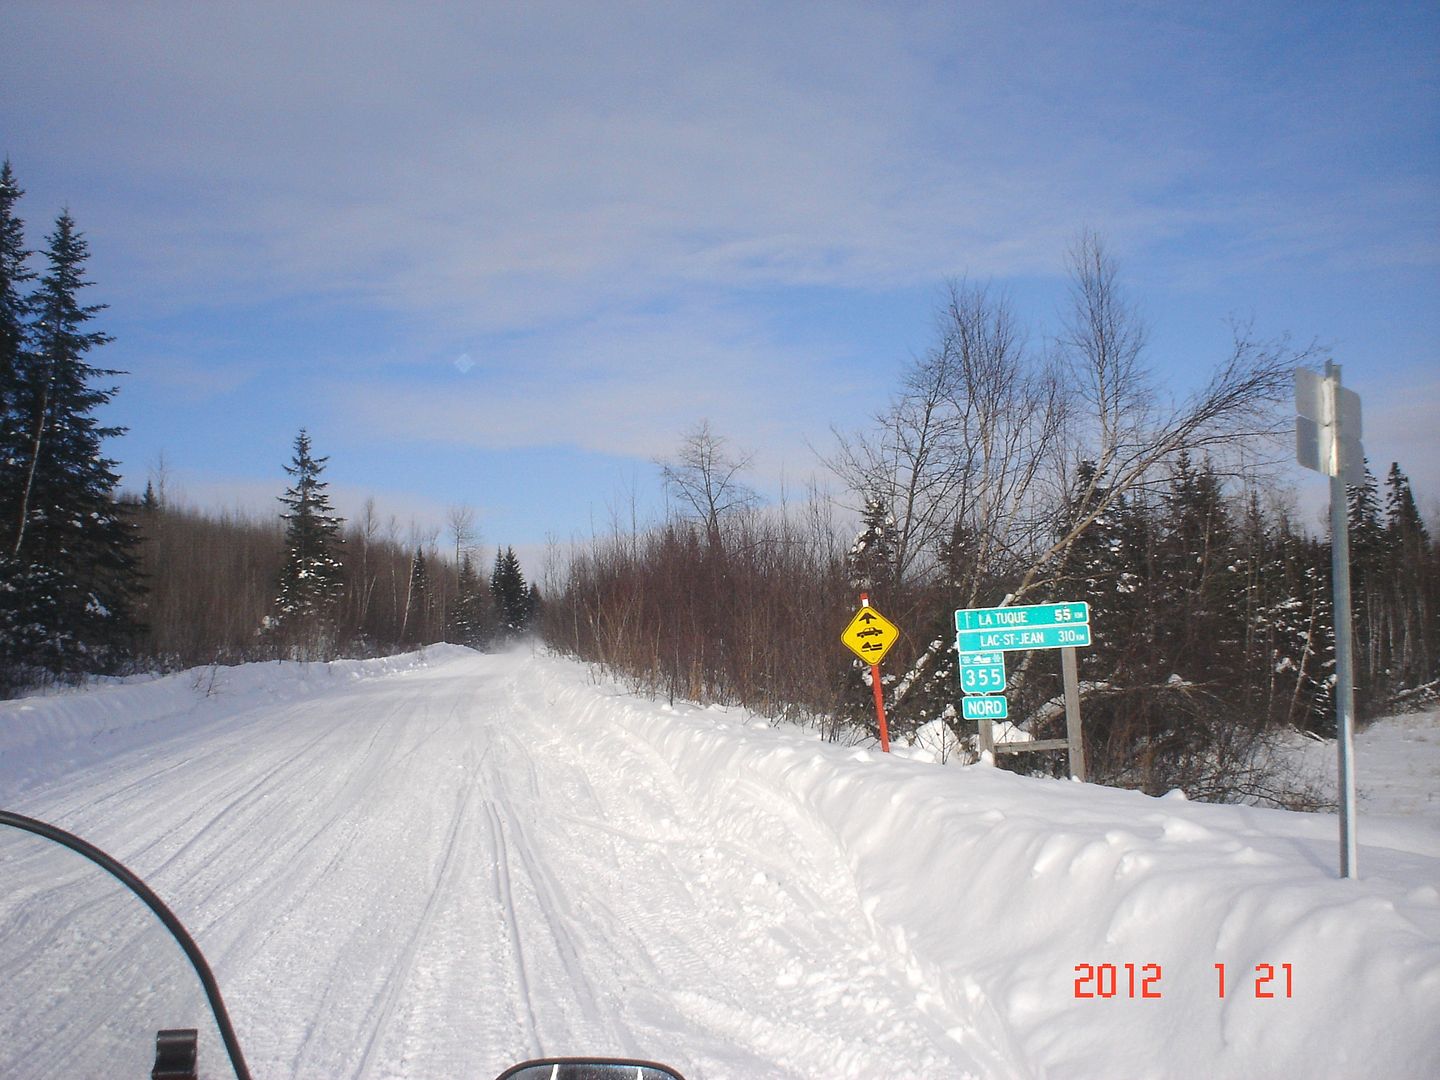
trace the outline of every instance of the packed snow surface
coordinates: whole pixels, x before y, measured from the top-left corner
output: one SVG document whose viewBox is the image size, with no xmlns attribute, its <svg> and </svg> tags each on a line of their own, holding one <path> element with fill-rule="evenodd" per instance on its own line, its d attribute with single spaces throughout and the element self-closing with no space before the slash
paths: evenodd
<svg viewBox="0 0 1440 1080">
<path fill-rule="evenodd" d="M 510 1062 L 544 1054 L 639 1056 L 667 1061 L 693 1080 L 732 1078 L 1420 1077 L 1440 1075 L 1440 819 L 1393 806 L 1360 819 L 1360 880 L 1339 881 L 1336 817 L 1189 802 L 837 746 L 727 710 L 666 706 L 630 696 L 573 663 L 519 652 L 496 656 L 443 646 L 391 661 L 249 665 L 0 704 L 0 805 L 71 829 L 125 861 L 167 899 L 211 959 L 256 1077 L 492 1077 Z M 0 1076 L 146 1075 L 157 1027 L 204 1026 L 198 991 L 155 919 L 75 855 L 21 833 L 0 833 Z M 1406 719 L 1414 800 L 1433 806 L 1439 715 Z M 217 1037 L 204 1029 L 202 1074 L 227 1075 Z"/>
</svg>

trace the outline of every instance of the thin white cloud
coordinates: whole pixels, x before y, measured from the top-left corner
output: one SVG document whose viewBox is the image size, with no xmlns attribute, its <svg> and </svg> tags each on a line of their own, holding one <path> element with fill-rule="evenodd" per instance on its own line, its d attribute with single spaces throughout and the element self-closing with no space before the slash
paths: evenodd
<svg viewBox="0 0 1440 1080">
<path fill-rule="evenodd" d="M 1179 229 L 1230 220 L 1254 236 L 1255 204 L 1188 208 L 1175 188 L 1219 179 L 1218 147 L 1197 136 L 1199 105 L 1149 95 L 1166 62 L 1209 47 L 1214 28 L 1023 6 L 1001 17 L 947 8 L 879 11 L 858 5 L 714 11 L 707 6 L 541 5 L 481 10 L 468 5 L 408 8 L 352 4 L 252 7 L 103 6 L 12 14 L 11 28 L 32 46 L 6 58 L 33 96 L 18 111 L 61 132 L 71 149 L 51 149 L 79 171 L 104 161 L 123 211 L 97 207 L 104 227 L 122 233 L 150 273 L 190 290 L 342 292 L 437 316 L 474 330 L 522 328 L 553 317 L 580 316 L 663 289 L 800 284 L 874 285 L 930 281 L 960 269 L 986 274 L 1053 271 L 1076 227 L 1099 223 L 1122 250 Z M 1298 130 L 1278 165 L 1312 149 L 1320 135 Z M 1289 217 L 1271 210 L 1257 224 L 1281 231 Z M 1271 104 L 1286 104 L 1289 86 L 1267 92 Z M 1252 84 L 1248 109 L 1264 113 Z M 1238 108 L 1221 96 L 1211 108 Z"/>
<path fill-rule="evenodd" d="M 932 284 L 948 275 L 1053 277 L 1077 229 L 1098 228 L 1118 255 L 1145 265 L 1147 281 L 1195 291 L 1233 274 L 1435 268 L 1433 159 L 1405 156 L 1413 138 L 1395 125 L 1427 103 L 1420 73 L 1369 85 L 1399 61 L 1348 41 L 1346 16 L 1298 13 L 1292 4 L 1178 8 L 1028 3 L 1000 5 L 424 4 L 52 4 L 9 4 L 0 13 L 1 123 L 32 206 L 72 203 L 94 246 L 93 274 L 117 311 L 210 314 L 283 297 L 333 314 L 381 308 L 393 318 L 373 347 L 347 340 L 275 356 L 261 333 L 251 359 L 216 359 L 168 345 L 143 375 L 174 397 L 234 401 L 249 371 L 311 371 L 341 417 L 382 437 L 493 447 L 567 446 L 645 459 L 670 451 L 678 434 L 703 416 L 738 443 L 764 449 L 767 471 L 808 466 L 806 441 L 868 409 L 864 394 L 904 352 L 883 358 L 870 386 L 811 328 L 797 340 L 777 333 L 776 296 L 812 287 L 864 291 Z M 1377 170 L 1358 152 L 1384 135 L 1395 158 Z M 468 374 L 447 366 L 464 350 L 477 364 Z M 1415 418 L 1395 422 L 1424 438 Z"/>
<path fill-rule="evenodd" d="M 569 446 L 588 451 L 649 459 L 672 453 L 683 431 L 705 418 L 738 445 L 767 449 L 760 470 L 775 473 L 782 461 L 811 461 L 805 440 L 825 430 L 828 419 L 864 408 L 864 381 L 843 358 L 811 355 L 775 344 L 746 315 L 695 307 L 659 314 L 614 313 L 546 335 L 526 337 L 522 348 L 494 350 L 464 373 L 452 365 L 425 380 L 390 377 L 347 379 L 330 397 L 343 425 L 402 442 L 420 440 L 491 449 Z"/>
<path fill-rule="evenodd" d="M 1388 377 L 1376 377 L 1361 390 L 1364 435 L 1363 440 L 1372 471 L 1382 482 L 1392 462 L 1397 462 L 1409 478 L 1418 500 L 1440 496 L 1440 378 L 1428 373 L 1401 370 Z"/>
</svg>

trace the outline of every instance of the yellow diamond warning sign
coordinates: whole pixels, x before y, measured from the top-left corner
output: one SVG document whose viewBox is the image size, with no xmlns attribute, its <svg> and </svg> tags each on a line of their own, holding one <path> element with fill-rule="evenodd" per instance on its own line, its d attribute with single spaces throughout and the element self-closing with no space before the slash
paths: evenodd
<svg viewBox="0 0 1440 1080">
<path fill-rule="evenodd" d="M 878 664 L 898 638 L 899 630 L 872 607 L 862 605 L 841 635 L 842 642 L 863 661 L 868 664 Z"/>
</svg>

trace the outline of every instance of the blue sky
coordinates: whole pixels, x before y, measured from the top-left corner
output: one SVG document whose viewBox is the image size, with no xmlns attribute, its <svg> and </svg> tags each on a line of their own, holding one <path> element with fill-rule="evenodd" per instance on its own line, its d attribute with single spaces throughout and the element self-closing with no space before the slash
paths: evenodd
<svg viewBox="0 0 1440 1080">
<path fill-rule="evenodd" d="M 1371 461 L 1401 460 L 1426 503 L 1440 496 L 1440 14 L 1433 4 L 895 3 L 151 4 L 10 1 L 0 9 L 0 149 L 18 172 L 32 247 L 67 206 L 91 242 L 92 301 L 109 303 L 102 326 L 118 338 L 96 359 L 128 371 L 112 411 L 131 431 L 111 448 L 135 488 L 162 456 L 192 504 L 273 506 L 296 430 L 308 426 L 342 509 L 374 494 L 382 512 L 438 524 L 450 504 L 476 507 L 485 541 L 532 549 L 658 502 L 655 464 L 700 419 L 756 455 L 754 483 L 770 496 L 815 474 L 832 425 L 853 429 L 885 401 L 905 364 L 932 342 L 932 310 L 947 278 L 964 275 L 1007 291 L 1039 348 L 1059 325 L 1066 251 L 1083 228 L 1102 235 L 1151 331 L 1150 364 L 1179 392 L 1225 353 L 1231 319 L 1253 320 L 1257 334 L 1328 344 L 1364 403 Z"/>
</svg>

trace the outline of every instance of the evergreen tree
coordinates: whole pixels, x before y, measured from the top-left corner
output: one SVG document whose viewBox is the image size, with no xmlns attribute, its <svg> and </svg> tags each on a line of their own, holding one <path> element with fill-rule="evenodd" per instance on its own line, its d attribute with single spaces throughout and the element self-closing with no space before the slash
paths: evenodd
<svg viewBox="0 0 1440 1080">
<path fill-rule="evenodd" d="M 6 370 L 0 474 L 0 653 L 1 681 L 14 684 L 26 677 L 25 670 L 70 673 L 110 669 L 127 654 L 136 631 L 132 609 L 141 590 L 136 567 L 134 529 L 115 500 L 116 462 L 102 455 L 102 440 L 123 434 L 124 428 L 101 426 L 94 414 L 117 390 L 94 383 L 122 373 L 88 365 L 86 355 L 112 338 L 85 327 L 105 306 L 80 304 L 88 246 L 67 212 L 60 215 L 46 244 L 47 267 L 32 297 L 21 301 L 16 286 L 26 279 L 14 203 L 20 193 L 8 168 L 0 172 L 0 265 L 0 343 Z M 17 336 L 17 317 L 28 314 L 31 320 Z"/>
<path fill-rule="evenodd" d="M 1361 484 L 1347 486 L 1347 512 L 1349 535 L 1354 687 L 1357 715 L 1367 717 L 1390 689 L 1388 677 L 1391 611 L 1386 601 L 1393 564 L 1387 536 L 1381 517 L 1378 485 L 1367 460 Z"/>
<path fill-rule="evenodd" d="M 1068 508 L 1060 521 L 1058 531 L 1063 535 L 1073 528 L 1077 513 L 1108 500 L 1109 504 L 1076 538 L 1067 556 L 1064 576 L 1057 584 L 1057 599 L 1086 601 L 1091 607 L 1092 647 L 1079 652 L 1080 667 L 1086 678 L 1098 683 L 1123 682 L 1130 672 L 1146 667 L 1154 648 L 1148 612 L 1150 527 L 1143 512 L 1126 496 L 1111 498 L 1109 487 L 1096 474 L 1095 462 L 1081 461 Z"/>
<path fill-rule="evenodd" d="M 1387 652 L 1391 666 L 1391 677 L 1396 689 L 1409 689 L 1437 678 L 1437 637 L 1440 633 L 1437 623 L 1437 583 L 1433 577 L 1433 551 L 1429 534 L 1418 510 L 1408 479 L 1397 463 L 1392 463 L 1386 479 L 1385 550 L 1390 564 L 1385 576 L 1389 612 L 1390 641 Z"/>
<path fill-rule="evenodd" d="M 958 519 L 952 523 L 948 536 L 938 545 L 939 583 L 946 592 L 957 599 L 957 608 L 973 607 L 981 590 L 981 559 L 979 538 L 974 530 Z"/>
<path fill-rule="evenodd" d="M 1370 568 L 1379 568 L 1383 563 L 1383 553 L 1385 549 L 1385 532 L 1381 516 L 1377 481 L 1366 460 L 1363 480 L 1359 485 L 1347 485 L 1347 512 L 1350 535 L 1351 560 Z"/>
<path fill-rule="evenodd" d="M 1249 561 L 1251 583 L 1249 644 L 1245 654 L 1247 690 L 1242 704 L 1250 709 L 1262 701 L 1269 724 L 1323 733 L 1334 733 L 1333 681 L 1335 662 L 1328 544 L 1301 535 L 1283 510 L 1273 524 L 1256 522 L 1246 527 L 1259 530 L 1259 538 L 1252 543 Z"/>
<path fill-rule="evenodd" d="M 18 497 L 17 471 L 11 463 L 19 461 L 21 420 L 19 392 L 26 340 L 26 327 L 31 305 L 30 297 L 23 291 L 36 276 L 26 265 L 31 253 L 24 245 L 23 223 L 14 210 L 23 192 L 16 182 L 8 159 L 0 170 L 0 467 L 4 488 L 0 490 L 0 505 L 11 506 Z M 8 528 L 12 525 L 8 513 L 0 528 Z"/>
<path fill-rule="evenodd" d="M 286 521 L 285 561 L 281 571 L 275 604 L 276 614 L 269 624 L 283 651 L 298 659 L 325 658 L 335 653 L 334 611 L 344 587 L 343 568 L 337 556 L 342 519 L 334 515 L 326 490 L 327 483 L 318 479 L 329 457 L 314 458 L 308 433 L 302 428 L 295 441 L 292 463 L 284 468 L 296 481 L 279 500 L 287 507 L 281 518 Z"/>
<path fill-rule="evenodd" d="M 1430 540 L 1428 531 L 1419 512 L 1408 478 L 1396 462 L 1392 462 L 1386 481 L 1386 517 L 1385 530 L 1392 548 L 1408 543 L 1414 543 L 1427 550 Z"/>
<path fill-rule="evenodd" d="M 512 548 L 507 547 L 503 552 L 498 550 L 490 585 L 500 632 L 504 636 L 515 636 L 524 632 L 527 627 L 530 615 L 530 593 L 525 581 L 518 558 Z"/>
<path fill-rule="evenodd" d="M 846 557 L 851 585 L 860 590 L 885 592 L 893 586 L 896 574 L 896 553 L 898 538 L 895 520 L 884 500 L 877 496 L 867 497 L 862 517 L 862 528 Z"/>
<path fill-rule="evenodd" d="M 411 561 L 404 638 L 407 643 L 426 643 L 430 605 L 430 586 L 428 566 L 422 549 L 417 545 Z"/>
<path fill-rule="evenodd" d="M 27 677 L 20 667 L 41 664 L 37 651 L 45 647 L 47 629 L 56 620 L 53 612 L 46 611 L 40 599 L 52 590 L 36 577 L 41 571 L 12 558 L 12 548 L 16 522 L 9 508 L 19 506 L 22 472 L 20 387 L 26 351 L 26 326 L 30 308 L 29 295 L 22 291 L 36 275 L 26 265 L 31 253 L 24 245 L 23 223 L 14 211 L 24 189 L 18 188 L 8 159 L 0 170 L 0 693 L 8 693 Z"/>
<path fill-rule="evenodd" d="M 482 647 L 488 641 L 490 626 L 487 609 L 479 575 L 476 571 L 469 550 L 462 554 L 458 575 L 456 600 L 450 614 L 449 641 L 474 648 Z"/>
<path fill-rule="evenodd" d="M 1154 670 L 1159 652 L 1154 615 L 1154 550 L 1159 529 L 1153 510 L 1134 493 L 1117 495 L 1094 461 L 1081 460 L 1055 525 L 1056 536 L 1075 536 L 1048 594 L 1055 601 L 1084 600 L 1090 607 L 1091 647 L 1078 650 L 1077 661 L 1085 696 L 1083 709 L 1086 741 L 1092 755 L 1091 767 L 1103 775 L 1115 775 L 1117 761 L 1127 764 L 1135 760 L 1135 751 L 1167 733 L 1154 719 L 1165 710 L 1154 707 Z M 1012 715 L 1023 717 L 1030 711 L 1046 705 L 1050 728 L 1030 726 L 1030 734 L 1043 738 L 1063 736 L 1061 711 L 1053 707 L 1062 690 L 1053 653 L 1014 653 L 1006 656 Z M 1033 772 L 1052 772 L 1065 767 L 1057 756 L 1026 754 L 1006 763 L 1006 767 Z"/>
<path fill-rule="evenodd" d="M 1237 653 L 1245 632 L 1240 596 L 1245 576 L 1239 572 L 1232 547 L 1235 532 L 1218 477 L 1209 461 L 1197 469 L 1183 451 L 1177 459 L 1168 491 L 1161 495 L 1165 510 L 1161 537 L 1157 540 L 1153 610 L 1161 651 L 1157 674 L 1166 677 L 1176 673 L 1188 682 L 1234 686 Z"/>
</svg>

